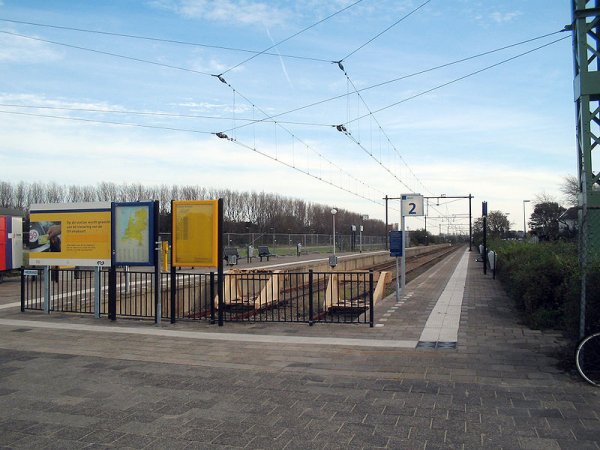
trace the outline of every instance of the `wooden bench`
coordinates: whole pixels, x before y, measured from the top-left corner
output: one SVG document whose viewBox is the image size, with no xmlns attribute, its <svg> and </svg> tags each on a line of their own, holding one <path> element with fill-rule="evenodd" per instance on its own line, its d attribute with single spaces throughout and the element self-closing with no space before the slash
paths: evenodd
<svg viewBox="0 0 600 450">
<path fill-rule="evenodd" d="M 236 260 L 231 260 L 231 264 L 237 264 L 237 262 L 240 258 L 240 256 L 237 248 L 233 247 L 225 247 L 223 251 L 223 259 L 229 263 L 232 256 L 234 256 Z"/>
<path fill-rule="evenodd" d="M 267 246 L 259 246 L 258 249 L 258 255 L 262 263 L 263 257 L 266 257 L 268 262 L 269 260 L 269 258 L 276 255 L 270 253 L 270 252 Z"/>
</svg>

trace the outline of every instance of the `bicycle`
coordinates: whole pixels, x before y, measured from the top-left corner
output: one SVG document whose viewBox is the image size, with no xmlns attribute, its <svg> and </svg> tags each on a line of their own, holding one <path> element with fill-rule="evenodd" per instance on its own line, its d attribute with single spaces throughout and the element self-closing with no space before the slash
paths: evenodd
<svg viewBox="0 0 600 450">
<path fill-rule="evenodd" d="M 581 340 L 577 347 L 575 358 L 578 372 L 586 381 L 596 386 L 600 387 L 600 333 L 596 333 L 588 336 Z"/>
</svg>

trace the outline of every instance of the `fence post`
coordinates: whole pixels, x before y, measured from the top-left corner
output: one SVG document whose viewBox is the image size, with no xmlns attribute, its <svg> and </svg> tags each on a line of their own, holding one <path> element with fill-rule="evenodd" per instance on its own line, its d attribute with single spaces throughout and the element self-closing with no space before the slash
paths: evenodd
<svg viewBox="0 0 600 450">
<path fill-rule="evenodd" d="M 20 269 L 21 280 L 20 278 L 21 300 L 21 312 L 25 312 L 25 282 L 24 269 L 22 266 Z"/>
<path fill-rule="evenodd" d="M 215 279 L 215 275 L 214 271 L 210 271 L 210 281 L 209 279 L 210 286 L 209 290 L 210 300 L 210 318 L 211 316 L 210 324 L 215 324 L 215 303 L 214 305 L 215 291 L 214 287 Z"/>
<path fill-rule="evenodd" d="M 223 198 L 218 198 L 218 242 L 217 247 L 218 261 L 217 272 L 218 286 L 217 290 L 218 294 L 218 326 L 223 326 L 224 290 L 225 277 L 223 267 L 223 241 L 224 219 L 224 211 L 223 207 L 224 205 Z"/>
<path fill-rule="evenodd" d="M 372 269 L 370 270 L 369 271 L 369 315 L 370 327 L 374 327 L 374 274 Z"/>
<path fill-rule="evenodd" d="M 94 273 L 94 306 L 95 318 L 100 319 L 101 297 L 101 267 L 96 265 Z M 84 274 L 85 277 L 85 271 Z"/>
<path fill-rule="evenodd" d="M 170 272 L 171 280 L 171 287 L 170 310 L 171 308 L 170 315 L 170 323 L 173 324 L 175 323 L 176 319 L 175 311 L 176 307 L 177 280 L 176 266 L 174 265 L 172 260 L 171 265 L 171 274 Z"/>
<path fill-rule="evenodd" d="M 49 315 L 50 309 L 50 267 L 48 266 L 44 266 L 44 312 Z"/>
<path fill-rule="evenodd" d="M 313 296 L 313 270 L 309 268 L 309 326 L 313 326 L 314 321 L 313 319 L 314 315 Z"/>
<path fill-rule="evenodd" d="M 116 320 L 116 303 L 117 285 L 116 287 L 117 281 L 117 273 L 116 268 L 112 264 L 109 270 L 109 284 L 108 315 L 109 320 L 114 321 Z"/>
</svg>

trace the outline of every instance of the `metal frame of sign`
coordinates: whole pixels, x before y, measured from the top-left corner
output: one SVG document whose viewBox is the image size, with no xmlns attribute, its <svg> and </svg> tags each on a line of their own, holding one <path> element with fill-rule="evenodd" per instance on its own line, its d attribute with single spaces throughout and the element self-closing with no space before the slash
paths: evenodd
<svg viewBox="0 0 600 450">
<path fill-rule="evenodd" d="M 155 266 L 155 245 L 154 240 L 156 223 L 155 225 L 155 201 L 140 201 L 138 202 L 113 202 L 111 205 L 111 238 L 112 256 L 111 260 L 113 266 Z M 139 207 L 147 208 L 148 227 L 147 240 L 147 253 L 145 261 L 119 260 L 116 238 L 119 223 L 117 220 L 117 210 L 121 208 L 141 208 Z"/>
</svg>

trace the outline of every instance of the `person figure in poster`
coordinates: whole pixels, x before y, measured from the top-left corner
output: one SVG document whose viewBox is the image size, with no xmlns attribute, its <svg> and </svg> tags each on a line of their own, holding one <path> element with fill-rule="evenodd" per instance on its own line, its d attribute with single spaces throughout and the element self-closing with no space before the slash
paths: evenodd
<svg viewBox="0 0 600 450">
<path fill-rule="evenodd" d="M 49 227 L 47 231 L 48 237 L 50 244 L 50 252 L 61 252 L 61 223 L 57 222 Z"/>
</svg>

